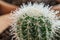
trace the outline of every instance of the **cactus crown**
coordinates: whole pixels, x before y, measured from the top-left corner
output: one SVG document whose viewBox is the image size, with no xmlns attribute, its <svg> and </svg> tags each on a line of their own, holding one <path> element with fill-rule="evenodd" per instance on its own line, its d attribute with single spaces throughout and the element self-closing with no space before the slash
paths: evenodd
<svg viewBox="0 0 60 40">
<path fill-rule="evenodd" d="M 12 19 L 14 19 L 14 23 L 13 23 L 14 25 L 11 26 L 12 26 L 18 39 L 18 40 L 55 40 L 54 35 L 57 36 L 55 34 L 57 34 L 57 33 L 55 33 L 56 32 L 56 30 L 60 28 L 60 26 L 59 26 L 60 24 L 58 25 L 58 23 L 60 23 L 60 21 L 58 22 L 56 21 L 57 19 L 56 19 L 57 17 L 56 17 L 57 12 L 54 12 L 53 10 L 52 11 L 50 11 L 50 8 L 48 6 L 44 7 L 44 4 L 43 3 L 37 4 L 36 2 L 35 4 L 32 5 L 31 3 L 28 3 L 28 5 L 23 5 L 22 7 L 12 13 L 15 13 L 12 15 Z M 57 23 L 57 24 L 56 24 Z M 57 35 L 58 36 L 58 35 Z"/>
</svg>

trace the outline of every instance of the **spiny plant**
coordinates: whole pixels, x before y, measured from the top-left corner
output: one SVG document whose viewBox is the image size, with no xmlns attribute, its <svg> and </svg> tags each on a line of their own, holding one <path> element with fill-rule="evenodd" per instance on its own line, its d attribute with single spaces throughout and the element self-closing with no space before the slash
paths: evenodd
<svg viewBox="0 0 60 40">
<path fill-rule="evenodd" d="M 39 3 L 41 4 L 34 3 L 33 5 L 30 3 L 27 4 L 29 5 L 24 5 L 20 8 L 12 13 L 15 13 L 13 14 L 12 15 L 12 19 L 14 19 L 14 23 L 12 25 L 12 30 L 16 32 L 12 34 L 16 34 L 14 35 L 16 36 L 18 40 L 57 40 L 57 38 L 55 37 L 58 37 L 59 39 L 58 40 L 60 40 L 60 39 L 60 35 L 57 34 L 60 34 L 60 30 L 59 32 L 60 28 L 60 23 L 59 25 L 60 21 L 60 20 L 56 20 L 59 18 L 56 16 L 57 12 L 52 11 L 54 10 L 50 10 L 50 9 L 47 5 L 45 8 L 43 3 Z M 12 40 L 13 40 L 13 39 L 12 38 Z"/>
</svg>

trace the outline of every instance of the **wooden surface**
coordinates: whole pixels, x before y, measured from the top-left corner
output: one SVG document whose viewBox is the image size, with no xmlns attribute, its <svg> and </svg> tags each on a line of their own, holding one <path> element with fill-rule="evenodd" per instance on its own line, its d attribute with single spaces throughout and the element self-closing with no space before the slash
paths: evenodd
<svg viewBox="0 0 60 40">
<path fill-rule="evenodd" d="M 0 33 L 1 33 L 7 28 L 8 28 L 9 25 L 10 27 L 11 22 L 10 18 L 9 20 L 10 14 L 8 14 L 12 11 L 13 11 L 17 8 L 19 8 L 17 6 L 9 4 L 3 1 L 0 1 L 0 6 L 1 4 L 0 9 L 1 9 L 0 14 L 2 14 L 2 16 L 0 16 Z"/>
<path fill-rule="evenodd" d="M 0 32 L 1 34 L 4 30 L 8 28 L 8 27 L 11 23 L 11 19 L 9 19 L 10 14 L 9 16 L 9 14 L 4 14 L 6 15 L 0 16 Z"/>
</svg>

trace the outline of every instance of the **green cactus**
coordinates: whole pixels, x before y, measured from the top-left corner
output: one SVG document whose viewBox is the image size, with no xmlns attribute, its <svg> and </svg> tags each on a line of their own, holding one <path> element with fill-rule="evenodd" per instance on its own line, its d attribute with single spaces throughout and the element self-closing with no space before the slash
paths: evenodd
<svg viewBox="0 0 60 40">
<path fill-rule="evenodd" d="M 19 38 L 21 39 L 19 40 L 50 40 L 48 39 L 52 36 L 50 36 L 51 32 L 51 24 L 49 20 L 43 16 L 40 16 L 36 18 L 35 17 L 31 17 L 27 15 L 23 15 L 24 18 L 19 18 L 18 22 L 17 20 L 17 26 L 16 24 L 17 29 L 17 33 Z"/>
<path fill-rule="evenodd" d="M 36 3 L 33 4 L 33 5 L 30 3 L 27 4 L 29 5 L 22 4 L 24 5 L 20 7 L 22 8 L 20 8 L 14 12 L 13 11 L 14 15 L 12 15 L 12 19 L 14 19 L 14 22 L 12 26 L 12 30 L 16 32 L 12 34 L 16 34 L 14 35 L 16 36 L 18 40 L 60 40 L 60 34 L 59 36 L 60 32 L 59 29 L 60 31 L 60 20 L 57 20 L 58 18 L 56 15 L 58 13 L 52 10 L 50 10 L 50 9 L 47 5 L 45 8 L 43 3 L 38 4 Z M 57 19 L 56 19 L 56 18 L 57 18 Z"/>
</svg>

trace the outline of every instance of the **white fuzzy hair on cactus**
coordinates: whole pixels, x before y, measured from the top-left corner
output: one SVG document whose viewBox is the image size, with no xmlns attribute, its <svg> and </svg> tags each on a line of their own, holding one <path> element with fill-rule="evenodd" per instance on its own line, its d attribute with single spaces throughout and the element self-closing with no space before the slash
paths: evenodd
<svg viewBox="0 0 60 40">
<path fill-rule="evenodd" d="M 15 31 L 15 33 L 12 34 L 15 34 L 15 36 L 17 37 L 18 40 L 57 40 L 57 38 L 55 38 L 55 35 L 56 37 L 59 37 L 59 39 L 58 40 L 60 40 L 60 36 L 57 33 L 59 33 L 60 34 L 60 31 L 59 31 L 60 30 L 60 20 L 59 21 L 57 15 L 56 14 L 58 13 L 58 11 L 50 10 L 50 8 L 47 6 L 44 7 L 44 3 L 40 3 L 39 5 L 38 3 L 34 3 L 34 4 L 28 3 L 28 5 L 23 4 L 23 6 L 21 6 L 21 8 L 19 8 L 16 10 L 11 14 L 12 17 L 10 18 L 13 19 L 14 21 L 13 20 L 12 29 L 11 30 Z M 50 28 L 51 30 L 49 31 L 49 28 L 48 28 L 49 26 L 47 27 L 47 24 L 46 23 L 45 24 L 43 23 L 46 27 L 44 28 L 42 30 L 45 29 L 44 31 L 41 31 L 41 29 L 40 28 L 42 28 L 42 26 L 40 24 L 38 24 L 39 23 L 39 21 L 36 22 L 35 20 L 36 24 L 34 22 L 32 26 L 33 27 L 33 29 L 30 27 L 31 25 L 27 27 L 26 27 L 26 29 L 23 28 L 25 27 L 26 25 L 25 26 L 20 26 L 23 25 L 24 23 L 21 22 L 26 21 L 25 19 L 25 14 L 30 17 L 30 18 L 33 17 L 38 20 L 38 17 L 40 17 L 43 16 L 44 18 L 42 18 L 43 22 L 45 22 L 45 20 L 49 20 L 47 22 L 49 21 L 49 22 L 51 25 L 50 25 Z M 32 22 L 30 21 L 31 19 L 30 19 L 27 21 L 27 25 L 30 23 L 32 24 Z M 19 21 L 20 24 L 17 24 L 18 20 L 20 20 L 22 18 L 23 20 L 22 21 Z M 34 24 L 37 25 L 37 27 L 35 26 L 33 27 Z M 34 29 L 35 31 L 33 31 L 33 29 Z M 35 30 L 34 28 L 36 28 Z M 34 34 L 34 32 L 36 33 Z M 24 33 L 26 33 L 25 35 Z M 22 24 L 20 25 L 20 24 Z M 58 32 L 56 33 L 56 32 Z M 37 35 L 35 36 L 35 35 Z M 23 15 L 24 15 L 24 16 Z M 17 28 L 18 27 L 18 28 Z M 24 29 L 24 30 L 23 30 Z M 30 29 L 31 29 L 31 30 Z M 37 30 L 36 30 L 37 29 Z M 31 31 L 32 30 L 32 31 Z M 33 31 L 33 32 L 32 32 Z M 33 34 L 33 35 L 32 35 Z M 13 39 L 12 40 L 13 40 Z"/>
</svg>

